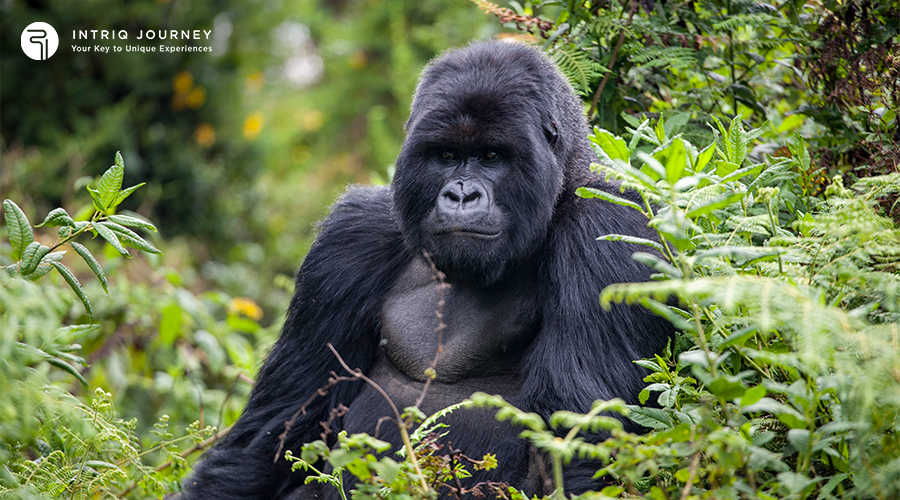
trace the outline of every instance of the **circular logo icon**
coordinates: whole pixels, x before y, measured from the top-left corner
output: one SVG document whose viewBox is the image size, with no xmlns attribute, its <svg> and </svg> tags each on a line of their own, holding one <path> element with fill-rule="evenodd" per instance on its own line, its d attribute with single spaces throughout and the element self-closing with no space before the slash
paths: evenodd
<svg viewBox="0 0 900 500">
<path fill-rule="evenodd" d="M 21 38 L 21 44 L 23 52 L 29 57 L 34 60 L 45 60 L 52 56 L 58 48 L 59 44 L 59 38 L 55 29 L 49 24 L 42 22 L 35 22 L 28 25 L 22 33 Z"/>
</svg>

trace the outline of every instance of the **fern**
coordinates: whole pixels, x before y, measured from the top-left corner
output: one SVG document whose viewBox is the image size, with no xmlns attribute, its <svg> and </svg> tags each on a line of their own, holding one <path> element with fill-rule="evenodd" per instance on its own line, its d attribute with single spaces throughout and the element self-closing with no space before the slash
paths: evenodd
<svg viewBox="0 0 900 500">
<path fill-rule="evenodd" d="M 587 54 L 582 50 L 571 44 L 557 44 L 549 54 L 551 58 L 557 65 L 576 90 L 585 95 L 590 92 L 590 85 L 591 81 L 596 79 L 604 70 L 603 66 L 589 58 Z"/>
<path fill-rule="evenodd" d="M 682 70 L 689 69 L 695 67 L 697 63 L 697 59 L 696 52 L 692 49 L 688 48 L 671 46 L 672 47 L 652 46 L 642 48 L 636 51 L 630 56 L 630 60 L 641 67 L 649 69 L 654 68 Z"/>
</svg>

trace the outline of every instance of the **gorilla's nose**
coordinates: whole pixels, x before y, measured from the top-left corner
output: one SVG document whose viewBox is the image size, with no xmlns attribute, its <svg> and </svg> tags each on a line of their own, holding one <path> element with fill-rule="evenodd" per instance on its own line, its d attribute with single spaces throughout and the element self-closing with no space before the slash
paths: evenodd
<svg viewBox="0 0 900 500">
<path fill-rule="evenodd" d="M 443 187 L 437 202 L 438 214 L 457 217 L 463 216 L 467 219 L 487 214 L 489 210 L 489 201 L 485 187 L 479 181 L 460 181 L 456 180 L 449 183 Z"/>
</svg>

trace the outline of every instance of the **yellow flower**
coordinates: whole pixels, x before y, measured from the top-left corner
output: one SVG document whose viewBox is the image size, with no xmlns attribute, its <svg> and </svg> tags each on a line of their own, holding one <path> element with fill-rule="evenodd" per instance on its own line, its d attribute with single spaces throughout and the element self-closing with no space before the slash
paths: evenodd
<svg viewBox="0 0 900 500">
<path fill-rule="evenodd" d="M 253 140 L 259 136 L 264 123 L 264 117 L 262 113 L 257 111 L 249 115 L 246 119 L 243 126 L 243 134 L 246 139 Z"/>
<path fill-rule="evenodd" d="M 190 90 L 193 85 L 193 78 L 191 74 L 186 71 L 182 71 L 175 76 L 173 80 L 173 88 L 177 94 L 187 94 Z"/>
<path fill-rule="evenodd" d="M 229 313 L 235 315 L 244 315 L 258 322 L 263 316 L 263 310 L 252 300 L 248 298 L 239 297 L 237 298 L 233 298 L 229 304 Z"/>
<path fill-rule="evenodd" d="M 187 96 L 187 106 L 192 109 L 196 109 L 200 107 L 205 102 L 206 94 L 204 87 L 197 87 L 192 89 Z"/>
</svg>

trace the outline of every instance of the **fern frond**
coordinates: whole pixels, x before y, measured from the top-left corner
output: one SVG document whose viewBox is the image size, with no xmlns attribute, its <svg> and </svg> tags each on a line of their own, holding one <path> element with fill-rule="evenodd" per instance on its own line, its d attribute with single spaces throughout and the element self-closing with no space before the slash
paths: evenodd
<svg viewBox="0 0 900 500">
<path fill-rule="evenodd" d="M 597 62 L 591 59 L 584 50 L 578 48 L 571 44 L 559 44 L 550 52 L 550 56 L 573 86 L 580 92 L 586 95 L 590 93 L 590 82 L 598 77 L 605 68 Z"/>
<path fill-rule="evenodd" d="M 690 48 L 680 47 L 672 47 L 652 46 L 640 49 L 630 56 L 630 60 L 634 63 L 644 68 L 657 68 L 683 70 L 691 68 L 697 64 L 696 51 Z"/>
</svg>

